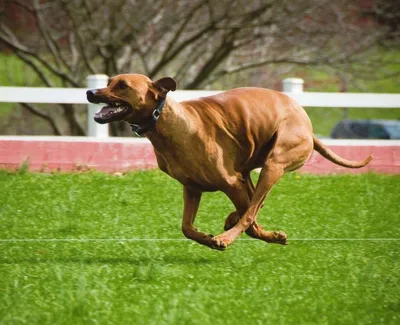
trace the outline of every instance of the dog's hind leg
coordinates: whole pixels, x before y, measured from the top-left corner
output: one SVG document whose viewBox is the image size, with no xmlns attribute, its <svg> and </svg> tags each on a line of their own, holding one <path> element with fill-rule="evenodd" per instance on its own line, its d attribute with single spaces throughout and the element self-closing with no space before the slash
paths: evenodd
<svg viewBox="0 0 400 325">
<path fill-rule="evenodd" d="M 285 135 L 291 141 L 284 141 L 278 142 L 261 172 L 267 172 L 268 178 L 276 179 L 276 183 L 285 172 L 295 170 L 299 168 L 304 164 L 311 154 L 312 150 L 312 143 L 309 137 L 302 135 L 300 136 L 292 133 L 286 132 Z M 287 244 L 287 236 L 284 232 L 266 231 L 255 221 L 246 229 L 246 234 L 252 237 L 271 243 Z M 258 187 L 259 184 L 257 184 L 256 192 Z M 272 172 L 267 171 L 272 169 Z M 260 175 L 260 180 L 262 176 Z"/>
<path fill-rule="evenodd" d="M 212 247 L 212 236 L 198 231 L 194 226 L 194 221 L 198 210 L 201 197 L 202 193 L 199 191 L 190 188 L 184 185 L 184 209 L 182 223 L 182 231 L 185 236 L 186 237 L 206 246 Z"/>
<path fill-rule="evenodd" d="M 238 190 L 227 193 L 236 206 L 238 212 L 241 216 L 240 220 L 235 226 L 216 237 L 212 238 L 213 246 L 218 249 L 225 249 L 230 244 L 242 233 L 252 226 L 255 227 L 253 232 L 249 231 L 256 238 L 261 239 L 260 236 L 264 235 L 268 238 L 273 238 L 281 235 L 276 235 L 273 233 L 256 231 L 260 228 L 256 223 L 257 214 L 269 192 L 284 174 L 283 166 L 274 162 L 273 160 L 268 159 L 265 163 L 261 171 L 258 182 L 251 200 L 247 191 L 242 191 Z"/>
<path fill-rule="evenodd" d="M 240 218 L 247 209 L 254 192 L 254 186 L 252 182 L 249 174 L 243 174 L 244 184 L 239 184 L 243 186 L 240 186 L 232 188 L 226 193 L 231 200 L 237 210 L 229 214 L 225 221 L 224 226 L 224 230 L 226 231 L 232 228 L 239 222 Z"/>
<path fill-rule="evenodd" d="M 248 236 L 258 239 L 271 243 L 287 244 L 287 235 L 280 231 L 265 231 L 262 226 L 257 223 L 257 221 L 253 221 L 255 222 L 245 231 Z M 248 184 L 247 188 L 248 190 L 248 194 L 251 200 L 254 193 L 255 188 L 251 178 L 249 177 L 245 180 Z"/>
<path fill-rule="evenodd" d="M 287 244 L 287 236 L 284 232 L 280 231 L 268 231 L 264 230 L 256 221 L 246 230 L 246 234 L 253 238 L 262 240 L 269 243 L 273 243 L 285 245 Z"/>
<path fill-rule="evenodd" d="M 246 230 L 246 234 L 253 238 L 258 239 L 265 241 L 269 243 L 273 243 L 286 244 L 287 238 L 286 234 L 282 232 L 272 231 L 265 231 L 255 220 L 252 225 Z M 246 184 L 246 190 L 247 200 L 244 194 L 236 193 L 230 195 L 231 199 L 238 210 L 244 213 L 249 205 L 250 201 L 253 196 L 254 192 L 254 185 L 249 174 L 248 176 L 244 177 Z M 230 213 L 225 222 L 224 230 L 228 230 L 234 227 L 238 222 L 240 218 L 239 212 L 235 211 Z"/>
<path fill-rule="evenodd" d="M 239 211 L 242 211 L 242 215 L 246 211 L 252 197 L 254 193 L 254 185 L 251 178 L 250 173 L 242 175 L 245 182 L 245 192 L 246 194 L 242 193 L 244 198 L 237 192 L 229 194 L 228 195 L 235 206 Z M 240 220 L 241 214 L 238 213 L 238 211 L 233 211 L 235 212 L 230 213 L 226 219 L 224 226 L 224 230 L 226 231 L 234 227 L 238 222 Z M 246 195 L 248 196 L 246 200 Z M 262 204 L 261 208 L 264 206 Z"/>
<path fill-rule="evenodd" d="M 251 178 L 250 173 L 245 173 L 247 174 L 243 174 L 244 188 L 239 186 L 239 191 L 243 191 L 238 193 L 237 188 L 228 192 L 227 194 L 235 206 L 237 210 L 229 214 L 225 221 L 224 230 L 226 231 L 232 228 L 237 224 L 240 219 L 241 215 L 246 211 L 253 196 L 254 192 L 254 185 Z M 238 211 L 242 211 L 242 214 L 238 213 Z M 261 208 L 264 206 L 262 204 Z"/>
<path fill-rule="evenodd" d="M 224 230 L 226 231 L 232 228 L 237 224 L 240 219 L 240 216 L 238 212 L 236 211 L 234 211 L 230 213 L 226 219 L 224 225 Z"/>
</svg>

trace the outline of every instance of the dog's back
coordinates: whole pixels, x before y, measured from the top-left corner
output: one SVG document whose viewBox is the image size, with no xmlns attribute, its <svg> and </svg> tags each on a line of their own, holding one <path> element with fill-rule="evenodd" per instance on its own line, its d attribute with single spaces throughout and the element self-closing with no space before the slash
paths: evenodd
<svg viewBox="0 0 400 325">
<path fill-rule="evenodd" d="M 205 126 L 204 131 L 208 133 L 222 132 L 232 136 L 239 141 L 253 142 L 262 145 L 267 142 L 271 138 L 282 123 L 289 124 L 295 129 L 298 124 L 312 135 L 312 128 L 311 123 L 304 109 L 291 98 L 283 93 L 276 91 L 267 89 L 251 87 L 245 87 L 243 88 L 237 88 L 212 96 L 200 98 L 196 100 L 185 101 L 181 103 L 189 114 L 200 124 Z"/>
<path fill-rule="evenodd" d="M 266 148 L 276 134 L 278 129 L 286 126 L 292 129 L 285 131 L 296 133 L 300 132 L 312 136 L 311 122 L 302 107 L 289 97 L 281 92 L 260 88 L 247 87 L 233 89 L 213 96 L 205 97 L 180 103 L 185 110 L 196 123 L 198 132 L 197 136 L 210 145 L 222 147 L 235 165 L 235 170 L 252 169 L 265 158 Z"/>
</svg>

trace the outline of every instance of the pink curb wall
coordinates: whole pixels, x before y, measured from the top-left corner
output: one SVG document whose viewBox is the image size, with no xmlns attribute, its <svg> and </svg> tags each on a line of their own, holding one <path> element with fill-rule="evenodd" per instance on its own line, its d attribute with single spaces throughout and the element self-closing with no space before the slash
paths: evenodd
<svg viewBox="0 0 400 325">
<path fill-rule="evenodd" d="M 75 171 L 96 170 L 104 172 L 125 172 L 129 171 L 156 168 L 157 164 L 153 149 L 149 141 L 145 139 L 125 138 L 111 138 L 103 139 L 80 137 L 12 137 L 2 136 L 0 140 L 0 168 L 13 170 L 18 168 L 26 161 L 31 171 L 40 171 L 47 172 L 56 170 L 63 171 Z M 369 165 L 361 169 L 354 170 L 341 167 L 331 163 L 315 152 L 306 164 L 301 168 L 301 172 L 314 174 L 375 172 L 380 173 L 400 174 L 400 141 L 394 140 L 389 141 L 383 140 L 323 140 L 333 151 L 347 159 L 360 160 L 371 154 L 375 157 Z"/>
</svg>

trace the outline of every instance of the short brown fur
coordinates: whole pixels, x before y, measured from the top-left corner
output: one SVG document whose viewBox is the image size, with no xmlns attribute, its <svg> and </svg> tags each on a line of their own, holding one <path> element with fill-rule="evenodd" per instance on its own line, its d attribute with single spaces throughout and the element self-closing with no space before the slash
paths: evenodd
<svg viewBox="0 0 400 325">
<path fill-rule="evenodd" d="M 227 91 L 217 95 L 178 103 L 166 95 L 168 91 L 176 89 L 176 84 L 172 78 L 164 78 L 153 83 L 147 76 L 135 74 L 127 74 L 114 77 L 107 88 L 96 90 L 96 95 L 102 102 L 110 100 L 121 100 L 129 103 L 132 109 L 122 119 L 134 124 L 146 123 L 157 105 L 158 99 L 167 97 L 163 111 L 154 128 L 145 134 L 153 145 L 160 169 L 181 183 L 184 191 L 184 207 L 182 229 L 185 236 L 199 243 L 222 251 L 244 232 L 252 237 L 272 243 L 287 244 L 287 235 L 279 231 L 266 231 L 257 222 L 257 215 L 266 197 L 273 187 L 286 172 L 298 170 L 309 158 L 314 149 L 332 162 L 350 168 L 361 168 L 370 162 L 371 156 L 360 162 L 348 161 L 335 154 L 315 138 L 310 120 L 303 108 L 288 96 L 280 92 L 259 88 L 239 88 Z M 202 193 L 206 191 L 223 191 L 235 205 L 235 210 L 225 220 L 225 231 L 216 237 L 198 231 L 194 226 L 195 219 Z M 257 168 L 262 168 L 256 187 L 252 183 L 250 172 Z M 125 84 L 123 88 L 117 86 L 121 81 Z"/>
</svg>

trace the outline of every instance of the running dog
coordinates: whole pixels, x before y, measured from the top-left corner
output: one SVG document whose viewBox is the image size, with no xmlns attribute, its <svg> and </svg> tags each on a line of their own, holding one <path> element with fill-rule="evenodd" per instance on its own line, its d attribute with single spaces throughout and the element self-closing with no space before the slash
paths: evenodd
<svg viewBox="0 0 400 325">
<path fill-rule="evenodd" d="M 134 131 L 147 137 L 153 145 L 159 168 L 183 185 L 184 203 L 182 230 L 186 237 L 214 249 L 224 250 L 244 232 L 251 237 L 271 243 L 287 244 L 287 235 L 280 231 L 266 231 L 257 222 L 257 214 L 269 192 L 285 173 L 296 170 L 303 166 L 314 149 L 333 163 L 350 168 L 360 168 L 371 162 L 371 156 L 360 162 L 346 160 L 333 152 L 314 136 L 310 120 L 303 108 L 288 96 L 280 92 L 261 88 L 236 88 L 216 95 L 178 103 L 166 94 L 170 91 L 176 91 L 177 85 L 173 78 L 168 77 L 153 81 L 146 76 L 138 74 L 122 74 L 111 78 L 106 88 L 86 91 L 88 102 L 106 104 L 95 116 L 95 122 L 102 123 L 124 120 L 131 124 Z M 236 210 L 228 215 L 225 221 L 224 232 L 217 236 L 209 235 L 199 231 L 193 226 L 202 194 L 202 192 L 223 191 L 234 204 Z M 252 182 L 250 172 L 257 168 L 262 168 L 256 186 Z"/>
</svg>

